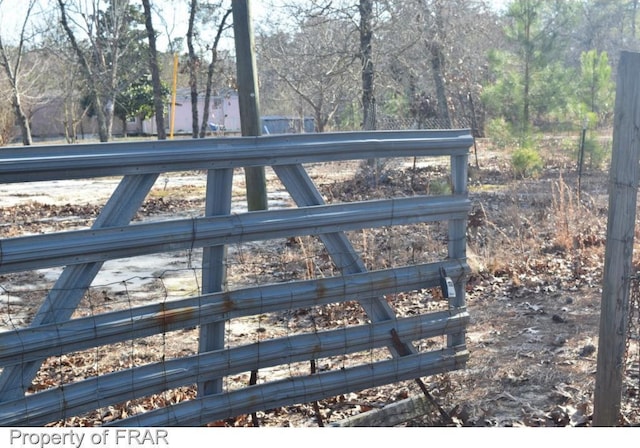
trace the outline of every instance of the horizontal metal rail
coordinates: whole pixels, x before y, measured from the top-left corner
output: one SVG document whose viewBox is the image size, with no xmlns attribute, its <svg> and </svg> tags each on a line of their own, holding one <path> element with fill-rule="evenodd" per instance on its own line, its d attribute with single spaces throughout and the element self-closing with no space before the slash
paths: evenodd
<svg viewBox="0 0 640 448">
<path fill-rule="evenodd" d="M 200 247 L 305 235 L 318 235 L 332 232 L 453 219 L 464 219 L 470 208 L 470 201 L 465 197 L 420 197 L 415 197 L 328 205 L 268 211 L 137 224 L 127 226 L 63 232 L 6 239 L 0 241 L 0 273 L 14 272 L 48 267 L 95 262 Z"/>
<path fill-rule="evenodd" d="M 361 302 L 373 300 L 381 295 L 440 286 L 440 268 L 444 268 L 452 279 L 463 278 L 468 272 L 468 266 L 457 261 L 442 262 L 311 280 L 267 285 L 154 304 L 51 324 L 8 331 L 0 333 L 0 366 L 8 366 L 79 350 L 191 327 L 204 324 L 263 313 L 303 308 L 357 299 Z"/>
<path fill-rule="evenodd" d="M 291 378 L 253 386 L 226 393 L 211 395 L 180 403 L 114 422 L 104 426 L 196 426 L 261 410 L 302 403 L 307 403 L 356 390 L 360 390 L 463 368 L 469 355 L 465 348 L 453 347 L 434 352 L 420 353 L 355 367 Z"/>
<path fill-rule="evenodd" d="M 75 415 L 94 409 L 102 403 L 116 403 L 143 397 L 169 389 L 248 371 L 262 369 L 279 365 L 358 352 L 387 345 L 390 333 L 393 329 L 405 340 L 415 340 L 462 332 L 468 323 L 469 317 L 465 309 L 438 312 L 372 324 L 266 340 L 257 343 L 180 358 L 120 371 L 91 378 L 31 395 L 24 398 L 0 404 L 0 426 L 31 425 L 40 425 L 61 419 L 68 415 Z"/>
<path fill-rule="evenodd" d="M 36 147 L 0 150 L 0 183 L 7 183 L 86 178 L 203 169 L 232 168 L 297 164 L 301 163 L 393 157 L 411 157 L 457 155 L 467 154 L 474 140 L 468 129 L 442 131 L 388 131 L 341 133 L 301 134 L 278 136 L 196 139 L 133 142 L 112 144 L 94 144 Z"/>
<path fill-rule="evenodd" d="M 474 139 L 468 130 L 441 131 L 388 131 L 155 141 L 0 149 L 0 183 L 19 183 L 125 175 L 124 179 L 145 179 L 135 201 L 130 201 L 132 192 L 119 187 L 92 229 L 0 239 L 0 274 L 66 265 L 63 277 L 50 292 L 39 315 L 51 311 L 55 319 L 35 319 L 29 327 L 0 332 L 0 381 L 5 377 L 0 412 L 0 425 L 41 425 L 126 400 L 137 399 L 177 387 L 199 384 L 198 398 L 113 423 L 117 425 L 199 425 L 245 413 L 311 401 L 376 386 L 463 368 L 468 358 L 463 335 L 470 319 L 464 304 L 464 279 L 469 271 L 464 250 L 465 221 L 470 208 L 466 187 L 466 157 Z M 104 261 L 195 248 L 225 248 L 230 244 L 291 237 L 303 235 L 319 235 L 342 276 L 274 284 L 207 294 L 69 320 L 79 300 Z M 33 394 L 26 393 L 41 359 L 193 327 L 219 326 L 235 318 L 344 302 L 357 301 L 369 315 L 371 323 L 273 338 L 226 348 L 221 335 L 215 345 L 199 346 L 200 354 L 148 364 L 66 384 Z M 200 217 L 126 225 L 159 173 L 193 170 L 222 170 L 231 177 L 232 169 L 271 165 L 299 208 Z M 422 196 L 325 205 L 319 192 L 302 167 L 303 163 L 395 157 L 425 157 L 450 155 L 453 194 L 445 196 Z M 449 221 L 449 258 L 439 262 L 369 272 L 343 232 L 385 226 L 407 225 L 435 221 Z M 255 385 L 235 391 L 203 390 L 200 386 L 228 376 L 308 360 L 367 351 L 384 347 L 390 348 L 394 359 L 374 362 L 370 358 L 361 365 Z M 439 287 L 443 268 L 454 281 L 458 300 L 449 300 L 448 310 L 398 319 L 392 308 L 390 294 Z M 445 336 L 447 348 L 417 353 L 412 341 Z M 224 194 L 216 183 L 208 185 L 207 214 L 211 214 L 210 200 L 229 201 L 230 187 Z M 49 300 L 61 291 L 73 291 L 77 300 Z M 92 271 L 80 276 L 73 273 L 82 267 Z M 225 263 L 220 250 L 218 265 Z"/>
</svg>

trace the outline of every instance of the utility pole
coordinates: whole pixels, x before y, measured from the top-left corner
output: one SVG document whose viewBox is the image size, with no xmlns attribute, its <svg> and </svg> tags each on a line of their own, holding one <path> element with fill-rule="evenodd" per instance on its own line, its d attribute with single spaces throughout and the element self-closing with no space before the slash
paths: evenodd
<svg viewBox="0 0 640 448">
<path fill-rule="evenodd" d="M 260 121 L 259 98 L 254 47 L 254 42 L 250 11 L 250 0 L 233 0 L 232 5 L 233 23 L 237 68 L 237 79 L 242 136 L 261 136 Z M 266 179 L 264 167 L 244 167 L 245 175 L 248 209 L 250 211 L 267 209 Z"/>
</svg>

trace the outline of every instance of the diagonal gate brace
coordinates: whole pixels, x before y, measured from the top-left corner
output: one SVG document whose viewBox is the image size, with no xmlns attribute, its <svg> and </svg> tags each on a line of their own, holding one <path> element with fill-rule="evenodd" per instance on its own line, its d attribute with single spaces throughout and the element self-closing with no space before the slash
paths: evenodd
<svg viewBox="0 0 640 448">
<path fill-rule="evenodd" d="M 103 262 L 93 262 L 79 265 L 70 265 L 66 267 L 49 293 L 32 321 L 31 326 L 36 326 L 69 320 L 87 290 L 102 267 Z M 124 176 L 93 225 L 93 229 L 125 225 L 132 220 L 151 188 L 158 178 L 158 174 L 149 174 Z M 44 360 L 40 360 L 6 367 L 0 375 L 0 402 L 20 398 L 26 392 Z"/>
<path fill-rule="evenodd" d="M 305 170 L 300 164 L 290 165 L 273 166 L 274 170 L 289 193 L 298 206 L 309 206 L 325 204 L 324 200 Z M 343 274 L 366 272 L 366 266 L 353 247 L 351 243 L 343 232 L 323 234 L 318 236 L 324 244 L 332 259 Z M 383 297 L 378 297 L 368 303 L 360 302 L 366 313 L 373 322 L 395 319 L 395 314 L 390 306 Z M 390 335 L 389 350 L 394 357 L 406 356 L 418 352 L 413 345 L 402 341 L 394 328 Z M 451 423 L 451 418 L 430 394 L 425 384 L 420 378 L 416 378 L 416 382 L 425 396 L 438 410 L 444 422 Z"/>
<path fill-rule="evenodd" d="M 324 205 L 325 203 L 320 193 L 300 163 L 293 165 L 286 165 L 272 166 L 275 172 L 293 199 L 299 207 L 319 205 Z M 366 266 L 346 236 L 343 232 L 337 232 L 318 235 L 338 268 L 343 274 L 350 274 L 366 272 Z M 373 323 L 397 318 L 394 311 L 383 297 L 379 297 L 369 302 L 359 302 Z M 388 348 L 394 356 L 403 356 L 403 353 L 418 353 L 411 344 L 405 343 L 398 344 L 399 338 L 397 342 L 390 341 Z"/>
</svg>

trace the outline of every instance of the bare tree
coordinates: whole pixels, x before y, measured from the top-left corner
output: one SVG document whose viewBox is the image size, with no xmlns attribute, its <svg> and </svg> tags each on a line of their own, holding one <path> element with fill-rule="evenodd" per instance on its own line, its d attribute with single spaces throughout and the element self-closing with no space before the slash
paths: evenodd
<svg viewBox="0 0 640 448">
<path fill-rule="evenodd" d="M 349 34 L 353 32 L 357 33 L 357 44 L 351 49 L 352 53 L 347 56 L 360 61 L 359 71 L 361 98 L 361 109 L 362 119 L 360 127 L 367 130 L 376 129 L 376 106 L 375 83 L 376 76 L 374 46 L 376 29 L 378 25 L 378 17 L 386 8 L 386 2 L 378 0 L 345 0 L 341 1 L 325 0 L 313 0 L 308 10 L 310 17 L 322 18 L 339 22 L 346 27 L 345 32 Z"/>
<path fill-rule="evenodd" d="M 430 8 L 425 1 L 426 18 L 430 16 L 434 18 L 427 31 L 427 38 L 425 41 L 430 57 L 431 68 L 436 92 L 438 115 L 443 124 L 443 127 L 447 128 L 451 127 L 451 120 L 449 114 L 449 106 L 447 97 L 445 75 L 446 58 L 443 49 L 445 37 L 445 32 L 443 20 L 444 10 L 445 6 L 443 0 L 433 0 Z"/>
<path fill-rule="evenodd" d="M 357 67 L 358 47 L 352 34 L 355 30 L 350 23 L 339 20 L 329 20 L 321 15 L 292 14 L 292 17 L 298 17 L 297 31 L 294 35 L 283 32 L 261 36 L 258 43 L 261 62 L 261 83 L 271 83 L 270 88 L 263 90 L 272 97 L 263 103 L 278 103 L 281 114 L 286 110 L 297 111 L 310 110 L 314 118 L 317 131 L 323 132 L 338 112 L 342 109 L 349 108 L 357 96 L 357 80 L 359 71 Z M 293 92 L 294 98 L 284 96 L 286 91 Z"/>
<path fill-rule="evenodd" d="M 4 88 L 6 76 L 0 71 L 0 146 L 3 146 L 9 143 L 12 138 L 15 121 L 15 117 L 13 112 L 11 109 L 11 104 L 9 99 L 10 95 L 5 94 Z"/>
<path fill-rule="evenodd" d="M 13 51 L 6 46 L 0 33 L 0 65 L 4 70 L 11 88 L 11 105 L 21 131 L 23 145 L 32 145 L 32 138 L 29 120 L 22 105 L 22 94 L 20 84 L 22 74 L 25 45 L 31 36 L 27 35 L 27 26 L 35 4 L 35 0 L 29 0 L 26 6 L 21 28 L 20 28 L 18 41 Z M 4 1 L 0 0 L 0 8 Z"/>
<path fill-rule="evenodd" d="M 133 52 L 139 50 L 140 34 L 130 32 L 133 20 L 131 6 L 128 0 L 94 0 L 90 2 L 65 0 L 58 0 L 61 24 L 75 54 L 86 82 L 89 98 L 98 123 L 98 131 L 100 142 L 108 141 L 111 137 L 116 98 L 119 87 L 118 82 L 122 81 L 121 60 L 125 55 L 132 55 L 129 66 L 140 62 L 142 58 Z"/>
<path fill-rule="evenodd" d="M 208 65 L 207 72 L 204 101 L 203 114 L 200 130 L 200 138 L 205 137 L 208 129 L 209 114 L 214 78 L 215 70 L 219 59 L 218 56 L 218 49 L 220 41 L 224 31 L 229 26 L 227 21 L 233 11 L 229 7 L 224 14 L 218 24 L 217 31 L 212 43 L 206 47 L 211 52 L 211 58 Z"/>
<path fill-rule="evenodd" d="M 189 0 L 189 18 L 186 36 L 188 52 L 188 62 L 189 84 L 192 113 L 192 138 L 204 137 L 208 131 L 209 112 L 214 81 L 214 75 L 218 61 L 218 48 L 224 32 L 230 27 L 229 22 L 232 11 L 231 6 L 224 6 L 224 1 L 209 3 L 196 0 Z M 204 88 L 205 94 L 202 120 L 200 120 L 198 107 L 199 95 L 202 89 L 201 82 L 198 81 L 204 66 L 203 62 L 205 53 L 209 53 L 211 58 L 206 67 Z M 215 29 L 215 35 L 210 39 L 204 29 Z"/>
<path fill-rule="evenodd" d="M 637 36 L 636 25 L 638 10 L 638 0 L 593 0 L 591 1 L 579 2 L 577 10 L 578 18 L 575 25 L 570 28 L 569 38 L 572 40 L 570 53 L 574 58 L 573 63 L 579 66 L 579 55 L 583 52 L 593 50 L 600 52 L 606 52 L 610 57 L 610 63 L 615 72 L 618 62 L 619 53 L 621 48 L 636 51 L 640 50 L 640 41 Z"/>
<path fill-rule="evenodd" d="M 412 111 L 418 123 L 424 125 L 424 119 L 430 119 L 432 124 L 447 128 L 452 126 L 448 72 L 447 67 L 450 59 L 453 55 L 454 40 L 456 35 L 466 34 L 466 28 L 454 29 L 455 20 L 469 9 L 468 2 L 462 4 L 458 1 L 428 0 L 419 1 L 395 6 L 393 10 L 395 20 L 387 32 L 398 33 L 400 41 L 404 41 L 402 45 L 413 42 L 413 47 L 404 57 L 404 63 L 400 63 L 400 57 L 394 61 L 396 70 L 407 70 L 405 75 Z"/>
<path fill-rule="evenodd" d="M 192 123 L 192 138 L 198 138 L 199 133 L 198 104 L 198 87 L 197 76 L 200 60 L 196 53 L 194 43 L 196 31 L 195 20 L 198 7 L 198 0 L 190 0 L 188 26 L 186 35 L 187 39 L 188 57 L 189 84 L 191 101 Z"/>
<path fill-rule="evenodd" d="M 162 88 L 158 63 L 156 44 L 156 35 L 152 21 L 152 13 L 150 0 L 142 0 L 144 10 L 145 22 L 145 26 L 147 33 L 149 45 L 149 64 L 151 73 L 154 97 L 154 105 L 157 133 L 157 137 L 160 141 L 166 139 L 166 134 L 164 118 L 164 97 Z"/>
<path fill-rule="evenodd" d="M 429 127 L 472 126 L 476 112 L 481 119 L 482 107 L 477 100 L 487 79 L 487 55 L 489 49 L 504 46 L 500 19 L 483 0 L 421 0 L 414 2 L 388 2 L 385 12 L 388 19 L 380 22 L 377 28 L 377 92 L 379 116 L 377 121 L 386 123 L 389 117 L 406 120 L 406 125 L 420 128 Z"/>
<path fill-rule="evenodd" d="M 360 46 L 359 54 L 362 66 L 361 72 L 362 84 L 363 127 L 367 130 L 376 129 L 374 82 L 375 74 L 373 60 L 373 51 L 372 47 L 373 35 L 373 0 L 359 0 L 358 8 L 360 19 L 359 24 Z"/>
</svg>

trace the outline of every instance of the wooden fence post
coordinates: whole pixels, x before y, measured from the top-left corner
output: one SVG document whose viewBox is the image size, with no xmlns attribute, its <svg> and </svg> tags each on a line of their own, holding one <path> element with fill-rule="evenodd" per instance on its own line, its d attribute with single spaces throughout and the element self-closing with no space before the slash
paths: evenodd
<svg viewBox="0 0 640 448">
<path fill-rule="evenodd" d="M 640 131 L 640 53 L 622 52 L 619 64 L 614 118 L 613 147 L 609 185 L 609 205 L 601 307 L 593 424 L 595 426 L 614 426 L 618 423 L 621 405 L 622 380 L 627 327 L 630 280 L 631 276 L 637 196 Z"/>
</svg>

